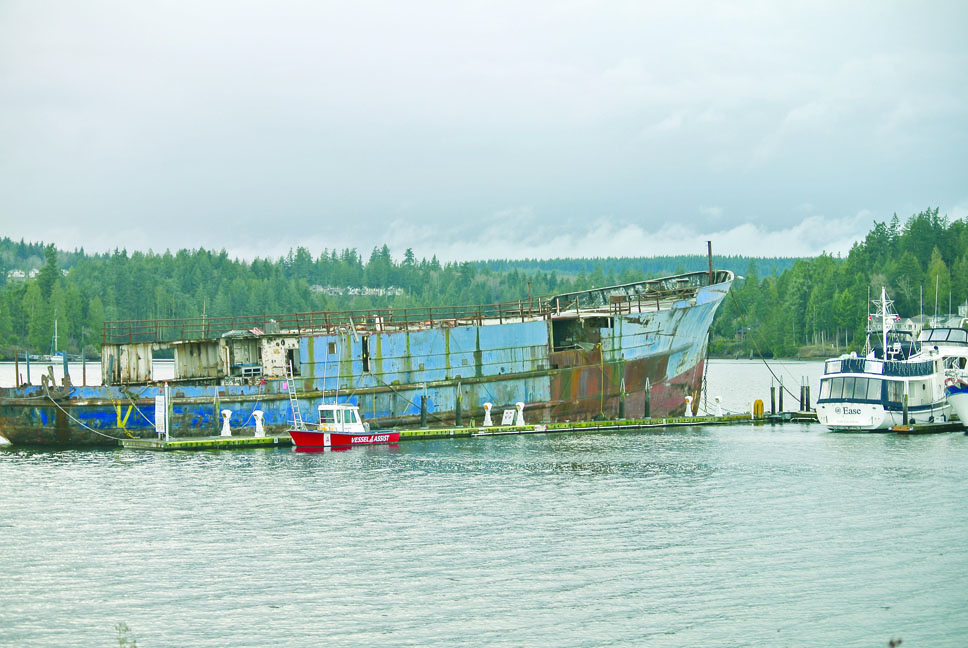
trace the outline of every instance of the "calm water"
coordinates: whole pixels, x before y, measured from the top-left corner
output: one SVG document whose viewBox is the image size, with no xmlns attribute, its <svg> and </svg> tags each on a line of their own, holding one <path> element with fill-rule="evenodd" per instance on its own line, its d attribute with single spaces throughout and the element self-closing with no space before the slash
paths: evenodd
<svg viewBox="0 0 968 648">
<path fill-rule="evenodd" d="M 126 622 L 140 646 L 884 646 L 892 638 L 903 638 L 903 648 L 961 646 L 968 644 L 968 437 L 958 433 L 919 437 L 829 434 L 816 425 L 760 426 L 740 425 L 630 434 L 536 435 L 428 442 L 318 454 L 271 450 L 156 454 L 127 451 L 0 451 L 0 646 L 116 646 L 114 624 Z M 710 366 L 710 392 L 738 410 L 753 397 L 768 399 L 770 376 L 759 363 L 722 361 Z M 776 369 L 788 383 L 819 374 L 820 363 L 792 363 Z"/>
</svg>

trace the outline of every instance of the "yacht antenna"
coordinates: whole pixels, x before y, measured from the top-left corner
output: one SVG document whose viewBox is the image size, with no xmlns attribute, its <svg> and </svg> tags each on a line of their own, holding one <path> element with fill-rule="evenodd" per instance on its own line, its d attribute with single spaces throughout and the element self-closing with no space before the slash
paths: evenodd
<svg viewBox="0 0 968 648">
<path fill-rule="evenodd" d="M 933 326 L 937 326 L 938 314 L 938 295 L 940 275 L 939 273 L 936 277 L 935 305 L 934 320 L 932 324 Z"/>
<path fill-rule="evenodd" d="M 888 315 L 888 301 L 886 298 L 886 289 L 882 285 L 881 306 L 882 332 L 882 338 L 884 358 L 886 361 L 888 357 L 887 347 Z"/>
<path fill-rule="evenodd" d="M 868 317 L 867 333 L 865 345 L 865 357 L 871 357 L 873 353 L 873 349 L 871 345 L 871 334 L 873 330 L 873 320 L 871 312 L 870 285 L 868 288 L 868 299 L 867 301 Z M 846 343 L 846 329 L 845 331 L 845 345 Z"/>
</svg>

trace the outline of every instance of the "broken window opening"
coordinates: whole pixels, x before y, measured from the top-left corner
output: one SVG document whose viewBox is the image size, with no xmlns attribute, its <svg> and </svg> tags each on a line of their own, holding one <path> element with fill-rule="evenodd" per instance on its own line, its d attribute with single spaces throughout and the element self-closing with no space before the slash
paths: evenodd
<svg viewBox="0 0 968 648">
<path fill-rule="evenodd" d="M 287 366 L 292 368 L 293 375 L 300 375 L 300 367 L 298 353 L 298 349 L 286 349 L 286 356 Z"/>
<path fill-rule="evenodd" d="M 552 351 L 555 352 L 573 349 L 589 350 L 602 341 L 602 331 L 614 328 L 614 317 L 591 317 L 586 319 L 574 318 L 552 320 Z"/>
</svg>

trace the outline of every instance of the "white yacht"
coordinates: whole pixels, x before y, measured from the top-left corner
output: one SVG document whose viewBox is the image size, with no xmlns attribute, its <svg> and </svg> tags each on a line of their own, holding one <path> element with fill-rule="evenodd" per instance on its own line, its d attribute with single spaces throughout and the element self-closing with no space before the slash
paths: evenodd
<svg viewBox="0 0 968 648">
<path fill-rule="evenodd" d="M 862 357 L 854 353 L 826 361 L 817 406 L 818 422 L 834 431 L 885 431 L 894 426 L 903 424 L 945 422 L 952 418 L 952 409 L 945 395 L 945 380 L 968 363 L 968 331 L 960 328 L 923 329 L 909 355 L 900 341 L 891 341 L 894 325 L 899 320 L 882 287 L 881 298 L 873 302 L 876 312 L 869 317 L 870 327 L 866 354 Z M 871 345 L 871 333 L 880 332 L 880 350 Z"/>
</svg>

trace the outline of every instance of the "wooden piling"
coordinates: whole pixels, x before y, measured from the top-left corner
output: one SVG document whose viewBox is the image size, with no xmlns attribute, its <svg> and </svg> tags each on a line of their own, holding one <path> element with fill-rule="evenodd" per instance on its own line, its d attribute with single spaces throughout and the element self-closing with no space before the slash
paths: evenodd
<svg viewBox="0 0 968 648">
<path fill-rule="evenodd" d="M 621 384 L 621 387 L 619 399 L 619 405 L 618 418 L 623 421 L 626 417 L 626 399 L 625 382 L 623 377 Z"/>
<path fill-rule="evenodd" d="M 649 378 L 646 378 L 644 394 L 644 418 L 651 418 L 651 387 Z"/>
</svg>

